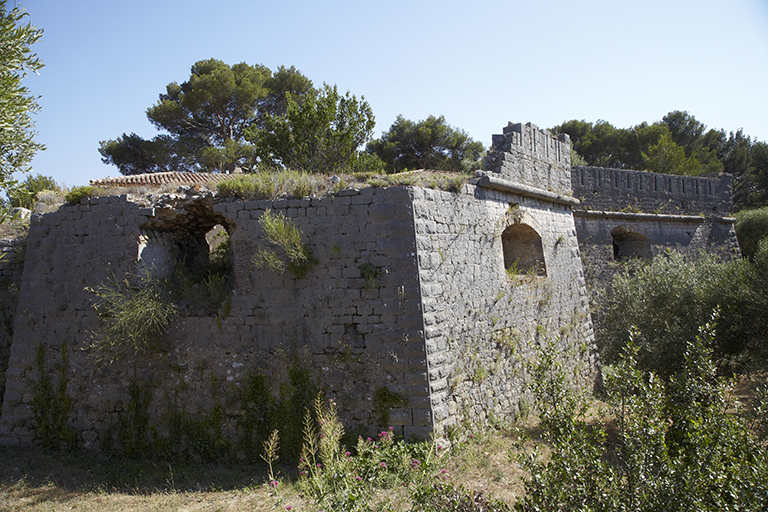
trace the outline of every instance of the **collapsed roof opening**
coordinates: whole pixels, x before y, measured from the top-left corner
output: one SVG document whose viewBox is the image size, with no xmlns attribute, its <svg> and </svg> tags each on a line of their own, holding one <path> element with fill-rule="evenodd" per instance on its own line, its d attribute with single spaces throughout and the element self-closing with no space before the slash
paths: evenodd
<svg viewBox="0 0 768 512">
<path fill-rule="evenodd" d="M 652 258 L 652 253 L 650 239 L 644 235 L 627 229 L 623 226 L 619 226 L 611 231 L 613 242 L 613 256 L 615 261 L 633 258 Z"/>
<path fill-rule="evenodd" d="M 182 207 L 156 209 L 156 215 L 141 226 L 142 232 L 139 239 L 137 266 L 148 270 L 158 278 L 166 280 L 173 289 L 179 307 L 194 315 L 214 314 L 231 293 L 234 281 L 229 235 L 234 225 L 222 215 L 214 211 L 208 202 L 197 201 L 183 204 Z"/>
<path fill-rule="evenodd" d="M 138 260 L 140 264 L 154 266 L 156 271 L 162 275 L 169 275 L 179 263 L 191 272 L 210 263 L 216 248 L 228 239 L 228 234 L 234 226 L 222 214 L 214 212 L 209 201 L 192 201 L 179 205 L 175 208 L 157 208 L 155 217 L 141 225 L 142 233 L 139 243 Z"/>
<path fill-rule="evenodd" d="M 526 224 L 513 224 L 506 228 L 501 235 L 505 269 L 509 272 L 520 273 L 532 273 L 538 276 L 546 276 L 546 267 L 540 235 L 530 226 Z"/>
</svg>

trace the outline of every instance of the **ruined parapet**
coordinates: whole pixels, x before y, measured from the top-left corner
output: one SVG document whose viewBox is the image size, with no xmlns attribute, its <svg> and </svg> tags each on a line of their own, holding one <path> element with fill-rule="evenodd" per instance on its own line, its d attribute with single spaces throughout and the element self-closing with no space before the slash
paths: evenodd
<svg viewBox="0 0 768 512">
<path fill-rule="evenodd" d="M 503 130 L 503 134 L 492 135 L 492 143 L 483 165 L 484 174 L 520 185 L 535 187 L 553 193 L 571 195 L 570 158 L 570 137 L 566 134 L 560 134 L 554 138 L 548 131 L 540 129 L 534 124 L 509 123 Z"/>
</svg>

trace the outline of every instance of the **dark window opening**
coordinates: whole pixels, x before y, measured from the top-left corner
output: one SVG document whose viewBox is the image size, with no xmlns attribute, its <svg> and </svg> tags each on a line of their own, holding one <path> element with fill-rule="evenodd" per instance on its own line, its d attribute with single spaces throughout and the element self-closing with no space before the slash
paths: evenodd
<svg viewBox="0 0 768 512">
<path fill-rule="evenodd" d="M 652 258 L 652 253 L 650 239 L 644 235 L 633 231 L 628 230 L 622 226 L 613 229 L 611 233 L 613 240 L 613 256 L 615 261 L 633 258 Z"/>
<path fill-rule="evenodd" d="M 505 269 L 511 274 L 532 274 L 538 276 L 546 276 L 546 268 L 541 238 L 533 228 L 525 224 L 513 224 L 505 229 L 501 236 Z"/>
</svg>

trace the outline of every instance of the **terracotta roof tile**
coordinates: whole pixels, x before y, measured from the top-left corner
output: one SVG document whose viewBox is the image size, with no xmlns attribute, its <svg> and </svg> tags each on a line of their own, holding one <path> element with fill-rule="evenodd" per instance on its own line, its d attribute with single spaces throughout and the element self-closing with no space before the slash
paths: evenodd
<svg viewBox="0 0 768 512">
<path fill-rule="evenodd" d="M 219 174 L 196 172 L 159 172 L 99 179 L 90 181 L 90 185 L 95 186 L 114 186 L 118 187 L 143 186 L 182 185 L 193 185 L 212 186 L 224 179 L 232 176 L 228 174 Z"/>
</svg>

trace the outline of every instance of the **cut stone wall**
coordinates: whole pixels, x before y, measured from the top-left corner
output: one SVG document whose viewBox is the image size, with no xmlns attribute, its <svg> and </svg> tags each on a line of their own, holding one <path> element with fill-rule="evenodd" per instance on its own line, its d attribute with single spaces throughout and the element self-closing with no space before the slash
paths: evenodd
<svg viewBox="0 0 768 512">
<path fill-rule="evenodd" d="M 13 326 L 17 308 L 19 288 L 21 283 L 26 245 L 26 237 L 16 239 L 0 239 L 0 246 L 0 409 L 2 405 L 6 379 L 5 375 L 7 370 L 13 333 Z"/>
<path fill-rule="evenodd" d="M 546 343 L 555 342 L 563 364 L 578 387 L 591 389 L 595 379 L 597 363 L 589 308 L 571 211 L 569 206 L 469 184 L 459 195 L 425 188 L 414 190 L 414 207 L 427 353 L 435 428 L 439 432 L 463 422 L 474 426 L 496 421 L 510 422 L 532 405 L 527 367 L 536 357 L 536 351 Z M 501 236 L 506 227 L 526 224 L 541 236 L 546 276 L 529 273 L 511 274 L 506 271 Z"/>
<path fill-rule="evenodd" d="M 220 400 L 228 437 L 236 438 L 240 405 L 237 391 L 249 374 L 264 374 L 273 385 L 286 382 L 291 361 L 299 357 L 311 368 L 312 376 L 340 405 L 346 426 L 377 427 L 375 392 L 383 386 L 407 399 L 400 409 L 391 411 L 390 420 L 401 435 L 426 437 L 431 431 L 428 411 L 421 410 L 429 403 L 415 249 L 410 189 L 405 188 L 372 189 L 342 191 L 335 197 L 296 200 L 211 202 L 207 197 L 181 200 L 164 208 L 147 208 L 125 196 L 94 198 L 81 205 L 63 207 L 57 212 L 33 217 L 29 236 L 28 265 L 24 274 L 0 429 L 0 443 L 27 444 L 38 441 L 32 406 L 35 382 L 39 382 L 38 346 L 45 348 L 45 366 L 56 380 L 63 345 L 67 354 L 66 391 L 72 407 L 68 417 L 82 447 L 99 450 L 103 437 L 127 411 L 131 386 L 138 382 L 149 394 L 148 415 L 160 435 L 168 429 L 167 416 L 170 401 L 192 415 L 205 415 Z M 89 348 L 92 336 L 102 327 L 93 307 L 94 295 L 87 290 L 105 282 L 113 275 L 120 279 L 136 271 L 139 249 L 154 229 L 179 234 L 185 215 L 203 231 L 209 222 L 224 222 L 228 227 L 234 255 L 235 284 L 230 303 L 211 316 L 182 315 L 171 325 L 161 349 L 99 368 Z M 257 220 L 268 209 L 288 216 L 301 228 L 319 263 L 302 280 L 255 267 L 251 259 L 259 246 L 265 245 Z M 366 283 L 359 267 L 368 262 L 383 271 L 377 283 Z"/>
<path fill-rule="evenodd" d="M 574 166 L 571 172 L 572 195 L 582 203 L 578 209 L 585 210 L 686 215 L 725 216 L 732 210 L 732 179 L 730 175 L 724 174 L 714 178 L 659 174 L 644 171 Z"/>
<path fill-rule="evenodd" d="M 0 428 L 1 445 L 27 445 L 42 442 L 35 411 L 44 384 L 60 393 L 64 425 L 81 448 L 104 451 L 106 444 L 130 442 L 124 429 L 141 422 L 147 436 L 166 440 L 174 431 L 173 411 L 181 411 L 190 418 L 218 418 L 213 434 L 237 443 L 249 435 L 244 425 L 253 378 L 262 378 L 276 399 L 298 365 L 334 400 L 347 430 L 370 432 L 388 425 L 405 438 L 441 436 L 462 422 L 475 425 L 512 420 L 532 405 L 527 369 L 541 346 L 553 344 L 575 387 L 590 387 L 597 377 L 598 363 L 586 285 L 606 286 L 621 257 L 635 254 L 647 257 L 672 247 L 692 254 L 700 249 L 730 255 L 738 250 L 732 219 L 723 216 L 730 208 L 730 178 L 689 178 L 611 169 L 571 168 L 568 136 L 554 137 L 532 124 L 511 124 L 495 137 L 484 168 L 457 193 L 412 186 L 339 190 L 334 196 L 254 201 L 225 200 L 198 186 L 159 196 L 116 196 L 87 199 L 32 218 L 8 361 Z M 168 277 L 180 262 L 192 269 L 207 262 L 211 232 L 226 229 L 231 245 L 233 281 L 230 297 L 209 309 L 182 308 L 158 346 L 108 365 L 97 364 L 92 342 L 104 325 L 96 313 L 93 289 L 111 280 L 131 280 L 143 269 Z M 253 258 L 269 245 L 258 221 L 268 210 L 293 220 L 318 261 L 303 278 L 258 267 Z M 0 265 L 0 272 L 12 282 L 19 279 L 18 269 Z"/>
<path fill-rule="evenodd" d="M 483 169 L 486 174 L 520 185 L 533 187 L 558 194 L 571 195 L 570 156 L 570 137 L 566 134 L 561 134 L 554 138 L 549 132 L 540 129 L 534 124 L 509 123 L 503 130 L 502 134 L 493 135 L 491 146 L 485 159 Z"/>
</svg>

